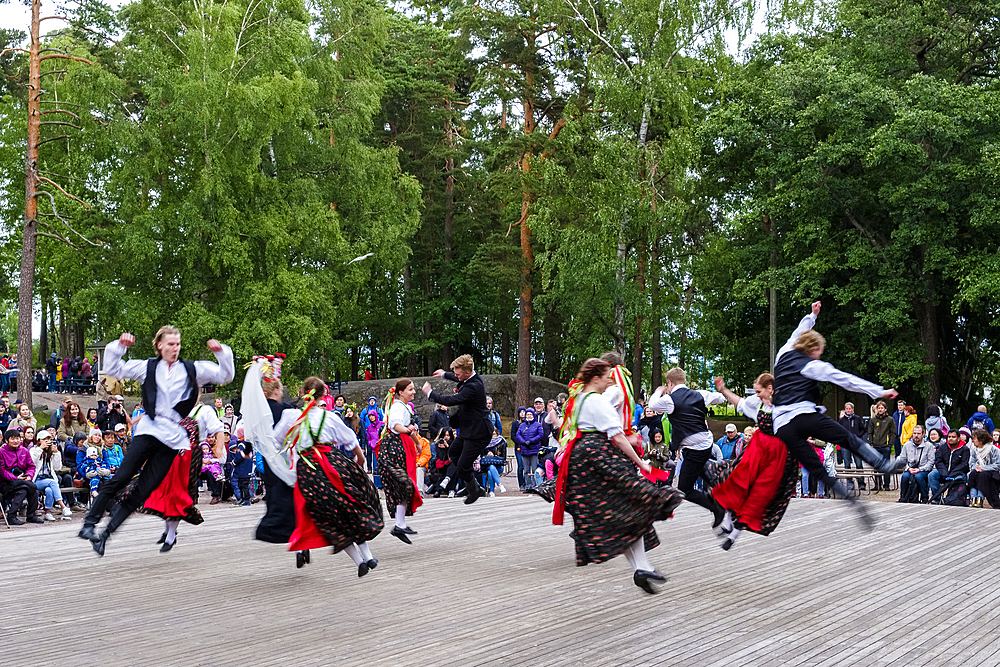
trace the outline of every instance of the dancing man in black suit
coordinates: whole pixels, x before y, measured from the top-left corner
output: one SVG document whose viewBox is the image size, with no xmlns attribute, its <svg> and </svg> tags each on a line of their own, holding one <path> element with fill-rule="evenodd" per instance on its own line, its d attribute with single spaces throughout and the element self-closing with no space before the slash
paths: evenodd
<svg viewBox="0 0 1000 667">
<path fill-rule="evenodd" d="M 460 430 L 450 449 L 451 460 L 457 463 L 458 476 L 466 483 L 468 494 L 464 504 L 472 504 L 483 494 L 473 473 L 473 463 L 483 452 L 492 437 L 492 426 L 486 404 L 486 394 L 483 380 L 475 371 L 471 355 L 465 354 L 451 362 L 452 373 L 439 369 L 434 372 L 434 377 L 441 377 L 458 383 L 455 393 L 451 395 L 441 395 L 433 391 L 429 382 L 425 382 L 421 390 L 430 400 L 445 406 L 459 406 L 458 411 L 451 418 L 451 425 Z"/>
</svg>

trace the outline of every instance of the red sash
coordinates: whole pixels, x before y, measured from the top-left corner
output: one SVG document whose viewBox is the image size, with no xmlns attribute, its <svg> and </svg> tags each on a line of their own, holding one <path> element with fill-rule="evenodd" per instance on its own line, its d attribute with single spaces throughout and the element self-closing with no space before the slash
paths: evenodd
<svg viewBox="0 0 1000 667">
<path fill-rule="evenodd" d="M 329 541 L 325 538 L 316 526 L 307 510 L 304 497 L 301 492 L 297 482 L 293 490 L 296 519 L 296 528 L 289 541 L 289 550 L 295 551 L 325 547 L 330 545 Z M 330 482 L 338 491 L 354 503 L 353 498 L 347 493 L 339 473 L 331 465 L 325 454 L 331 451 L 330 446 L 325 444 L 316 444 L 301 455 L 319 465 Z"/>
<path fill-rule="evenodd" d="M 558 472 L 556 482 L 556 487 L 552 521 L 554 525 L 563 525 L 565 505 L 565 487 L 567 482 L 568 476 L 570 457 L 575 444 L 579 441 L 583 434 L 578 432 L 577 437 L 571 440 L 566 446 Z"/>
<path fill-rule="evenodd" d="M 188 449 L 180 452 L 175 457 L 165 478 L 144 503 L 145 508 L 156 512 L 165 517 L 182 517 L 186 515 L 188 508 L 194 503 L 189 491 L 189 485 L 192 451 Z"/>
</svg>

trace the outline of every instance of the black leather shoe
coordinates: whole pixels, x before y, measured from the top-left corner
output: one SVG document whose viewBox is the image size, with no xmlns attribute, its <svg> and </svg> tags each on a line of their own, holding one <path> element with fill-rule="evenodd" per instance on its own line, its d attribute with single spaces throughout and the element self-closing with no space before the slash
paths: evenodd
<svg viewBox="0 0 1000 667">
<path fill-rule="evenodd" d="M 24 525 L 25 522 L 20 519 L 15 515 L 13 516 L 7 516 L 7 522 L 12 526 L 17 526 Z"/>
<path fill-rule="evenodd" d="M 469 505 L 477 501 L 483 494 L 482 490 L 474 479 L 473 482 L 468 489 L 468 495 L 463 502 L 467 505 Z"/>
<path fill-rule="evenodd" d="M 412 544 L 412 543 L 408 536 L 402 529 L 397 526 L 393 528 L 390 532 L 390 534 L 396 537 L 405 543 Z"/>
<path fill-rule="evenodd" d="M 646 592 L 650 594 L 655 594 L 657 591 L 650 582 L 649 578 L 642 575 L 649 575 L 648 571 L 636 570 L 633 575 L 633 581 L 635 585 L 641 588 Z"/>
<path fill-rule="evenodd" d="M 366 562 L 366 564 L 369 570 L 372 570 L 376 568 L 378 564 L 378 560 L 376 558 L 372 558 Z"/>
<path fill-rule="evenodd" d="M 37 524 L 43 524 L 44 520 L 36 515 L 31 515 L 26 518 L 28 523 Z"/>
<path fill-rule="evenodd" d="M 369 571 L 368 564 L 364 562 L 358 565 L 358 578 L 365 576 Z"/>
<path fill-rule="evenodd" d="M 435 498 L 440 498 L 442 493 L 442 491 L 439 487 L 439 489 L 435 490 L 433 494 L 434 499 Z"/>
<path fill-rule="evenodd" d="M 91 541 L 96 541 L 98 538 L 97 534 L 95 530 L 95 525 L 84 524 L 78 533 L 79 538 Z"/>
<path fill-rule="evenodd" d="M 303 551 L 296 552 L 296 568 L 302 568 L 307 562 Z"/>
<path fill-rule="evenodd" d="M 161 547 L 159 551 L 162 553 L 165 553 L 171 550 L 176 543 L 176 536 L 174 542 L 169 543 L 164 540 Z"/>
<path fill-rule="evenodd" d="M 308 564 L 312 561 L 311 560 L 310 550 L 307 549 L 302 551 L 305 563 Z"/>
<path fill-rule="evenodd" d="M 162 544 L 165 542 L 167 534 L 168 533 L 164 532 L 157 541 L 156 544 Z"/>
<path fill-rule="evenodd" d="M 409 535 L 415 535 L 419 533 L 408 526 L 403 528 L 403 532 L 404 532 Z"/>
<path fill-rule="evenodd" d="M 101 558 L 105 553 L 106 543 L 110 534 L 106 530 L 92 542 L 92 548 Z"/>
<path fill-rule="evenodd" d="M 654 582 L 662 583 L 667 581 L 667 577 L 654 570 L 649 571 L 645 570 L 637 570 L 641 577 Z"/>
</svg>

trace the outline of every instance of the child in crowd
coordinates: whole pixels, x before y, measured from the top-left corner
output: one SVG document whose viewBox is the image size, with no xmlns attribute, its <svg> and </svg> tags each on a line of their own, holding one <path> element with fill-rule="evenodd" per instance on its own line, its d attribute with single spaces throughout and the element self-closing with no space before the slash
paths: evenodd
<svg viewBox="0 0 1000 667">
<path fill-rule="evenodd" d="M 252 502 L 252 497 L 250 491 L 250 479 L 253 472 L 253 462 L 254 454 L 251 444 L 241 439 L 243 429 L 239 429 L 237 436 L 238 442 L 230 448 L 229 461 L 232 466 L 232 485 L 238 500 L 237 504 L 241 506 L 249 506 Z"/>
<path fill-rule="evenodd" d="M 91 497 L 96 498 L 98 494 L 100 484 L 103 478 L 110 477 L 110 471 L 104 467 L 102 462 L 99 457 L 99 450 L 95 447 L 91 446 L 86 449 L 86 453 L 81 465 L 78 465 L 78 474 L 81 474 L 88 482 Z"/>
<path fill-rule="evenodd" d="M 506 453 L 507 441 L 499 434 L 498 429 L 494 429 L 492 438 L 480 459 L 480 468 L 487 476 L 488 497 L 495 497 L 497 489 L 502 493 L 507 492 L 500 480 L 500 473 L 504 468 L 506 461 Z"/>
<path fill-rule="evenodd" d="M 206 442 L 201 443 L 202 459 L 203 462 L 202 473 L 208 473 L 217 481 L 222 481 L 224 477 L 222 466 L 219 460 L 214 457 L 210 444 Z"/>
</svg>

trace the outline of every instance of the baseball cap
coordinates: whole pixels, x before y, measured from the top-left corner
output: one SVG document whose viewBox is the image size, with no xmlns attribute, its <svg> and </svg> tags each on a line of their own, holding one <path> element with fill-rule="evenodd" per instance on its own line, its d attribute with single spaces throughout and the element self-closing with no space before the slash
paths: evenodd
<svg viewBox="0 0 1000 667">
<path fill-rule="evenodd" d="M 540 402 L 544 403 L 545 402 L 543 398 L 541 397 L 536 397 L 533 402 Z"/>
<path fill-rule="evenodd" d="M 736 432 L 737 430 L 736 426 L 733 424 L 728 424 L 725 428 L 726 433 L 731 432 Z"/>
<path fill-rule="evenodd" d="M 36 440 L 49 439 L 53 437 L 52 433 L 46 429 L 42 429 L 36 433 Z"/>
<path fill-rule="evenodd" d="M 114 428 L 115 431 L 125 431 L 126 427 L 124 423 L 118 423 Z"/>
<path fill-rule="evenodd" d="M 115 395 L 111 398 L 113 398 L 118 401 L 123 401 L 124 399 L 125 398 L 121 395 Z"/>
</svg>

